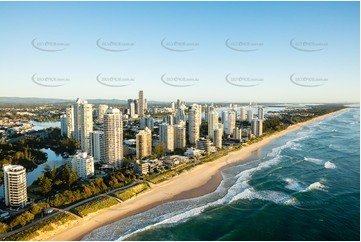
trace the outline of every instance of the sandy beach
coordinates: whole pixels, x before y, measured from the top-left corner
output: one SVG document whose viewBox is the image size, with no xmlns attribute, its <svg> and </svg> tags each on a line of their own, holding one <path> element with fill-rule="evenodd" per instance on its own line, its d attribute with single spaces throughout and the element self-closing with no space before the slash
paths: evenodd
<svg viewBox="0 0 361 242">
<path fill-rule="evenodd" d="M 244 147 L 240 150 L 229 153 L 228 155 L 214 161 L 197 166 L 191 170 L 183 173 L 169 180 L 156 185 L 152 184 L 150 189 L 134 198 L 123 203 L 101 211 L 83 218 L 80 223 L 64 231 L 49 238 L 49 240 L 58 241 L 81 240 L 87 234 L 100 227 L 114 222 L 126 217 L 143 212 L 158 205 L 166 202 L 191 198 L 200 196 L 216 190 L 222 180 L 221 170 L 227 167 L 244 162 L 255 152 L 273 140 L 290 132 L 295 131 L 308 124 L 344 110 L 341 110 L 336 112 L 317 117 L 305 122 L 290 126 L 285 130 L 265 138 L 260 142 Z"/>
</svg>

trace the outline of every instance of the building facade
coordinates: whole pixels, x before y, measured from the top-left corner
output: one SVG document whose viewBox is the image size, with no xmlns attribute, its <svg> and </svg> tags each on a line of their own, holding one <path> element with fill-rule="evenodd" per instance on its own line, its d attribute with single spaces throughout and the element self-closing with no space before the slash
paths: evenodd
<svg viewBox="0 0 361 242">
<path fill-rule="evenodd" d="M 142 159 L 151 155 L 152 153 L 152 136 L 151 131 L 150 129 L 146 127 L 145 129 L 140 131 L 136 136 L 136 159 Z"/>
<path fill-rule="evenodd" d="M 4 181 L 4 197 L 6 206 L 15 207 L 24 207 L 27 202 L 27 193 L 26 174 L 26 170 L 23 166 L 17 165 L 3 165 Z"/>
<path fill-rule="evenodd" d="M 109 108 L 104 115 L 104 162 L 110 164 L 116 165 L 120 165 L 121 161 L 123 157 L 123 128 L 122 115 L 119 109 L 114 108 Z"/>
</svg>

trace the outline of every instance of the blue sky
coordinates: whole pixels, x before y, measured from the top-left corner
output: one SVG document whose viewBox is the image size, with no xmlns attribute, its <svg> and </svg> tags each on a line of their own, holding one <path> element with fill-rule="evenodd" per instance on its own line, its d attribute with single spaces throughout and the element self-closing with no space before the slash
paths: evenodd
<svg viewBox="0 0 361 242">
<path fill-rule="evenodd" d="M 358 102 L 360 85 L 359 2 L 106 2 L 54 2 L 0 2 L 0 61 L 1 79 L 0 96 L 74 98 L 107 98 L 125 99 L 137 97 L 138 90 L 143 89 L 147 100 L 169 101 L 179 99 L 195 102 L 199 101 L 260 102 Z M 107 51 L 98 47 L 96 41 L 102 47 L 111 42 L 124 45 L 127 51 Z M 56 46 L 44 46 L 45 42 L 56 42 Z M 170 49 L 190 51 L 172 51 L 161 46 L 162 39 L 164 45 Z M 46 77 L 69 80 L 49 81 Z M 182 46 L 173 46 L 174 42 L 187 43 Z M 228 45 L 242 51 L 233 50 L 225 44 L 228 38 Z M 64 49 L 60 51 L 43 51 L 47 50 Z M 34 45 L 44 50 L 36 49 Z M 120 49 L 116 46 L 110 49 Z"/>
</svg>

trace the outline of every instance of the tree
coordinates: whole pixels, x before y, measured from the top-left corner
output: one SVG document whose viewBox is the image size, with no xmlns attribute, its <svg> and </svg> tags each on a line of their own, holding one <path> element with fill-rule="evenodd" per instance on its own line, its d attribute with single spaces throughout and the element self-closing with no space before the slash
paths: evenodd
<svg viewBox="0 0 361 242">
<path fill-rule="evenodd" d="M 51 171 L 51 168 L 48 162 L 46 162 L 44 169 L 44 173 L 45 175 L 49 175 Z"/>
<path fill-rule="evenodd" d="M 66 165 L 62 173 L 62 176 L 63 180 L 70 190 L 71 185 L 78 180 L 78 177 L 76 173 L 71 171 L 68 165 Z"/>
<path fill-rule="evenodd" d="M 53 163 L 53 168 L 50 174 L 50 179 L 54 180 L 56 176 L 56 172 L 57 170 L 56 166 L 56 162 Z"/>
<path fill-rule="evenodd" d="M 8 231 L 9 227 L 7 224 L 3 223 L 0 222 L 0 234 L 4 234 L 5 233 Z"/>
<path fill-rule="evenodd" d="M 39 187 L 43 194 L 46 195 L 51 191 L 52 187 L 52 182 L 49 178 L 44 176 L 45 175 L 41 175 L 39 178 Z"/>
<path fill-rule="evenodd" d="M 154 153 L 156 156 L 157 157 L 161 157 L 165 155 L 166 153 L 166 149 L 164 144 L 157 144 L 159 145 L 155 145 L 154 149 Z"/>
</svg>

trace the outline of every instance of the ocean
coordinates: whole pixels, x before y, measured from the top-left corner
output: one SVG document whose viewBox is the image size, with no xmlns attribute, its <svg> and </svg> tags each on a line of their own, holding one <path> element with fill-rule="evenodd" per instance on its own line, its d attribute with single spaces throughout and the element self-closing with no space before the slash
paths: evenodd
<svg viewBox="0 0 361 242">
<path fill-rule="evenodd" d="M 246 164 L 236 165 L 224 170 L 222 174 L 224 179 L 215 192 L 196 198 L 166 203 L 142 213 L 118 221 L 100 228 L 85 236 L 82 240 L 225 240 L 360 240 L 360 115 L 359 108 L 349 108 L 339 113 L 314 122 L 274 140 L 253 154 Z"/>
</svg>

